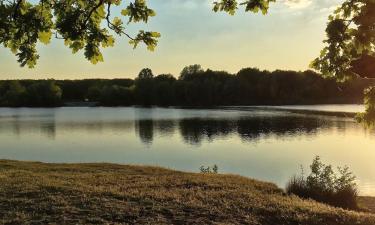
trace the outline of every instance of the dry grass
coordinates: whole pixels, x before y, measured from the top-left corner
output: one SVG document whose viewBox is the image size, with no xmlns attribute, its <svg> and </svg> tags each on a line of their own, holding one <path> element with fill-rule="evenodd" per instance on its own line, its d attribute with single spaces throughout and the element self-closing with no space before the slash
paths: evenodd
<svg viewBox="0 0 375 225">
<path fill-rule="evenodd" d="M 288 224 L 315 225 L 351 225 L 356 224 L 371 225 L 375 224 L 375 215 L 348 211 L 331 207 L 311 201 L 302 200 L 296 197 L 285 196 L 282 191 L 273 184 L 257 181 L 234 175 L 198 174 L 178 172 L 154 167 L 127 166 L 108 164 L 49 164 L 9 161 L 0 161 L 0 223 L 5 224 L 137 224 L 245 224 L 278 225 Z"/>
<path fill-rule="evenodd" d="M 360 196 L 358 199 L 358 201 L 359 207 L 366 211 L 373 213 L 375 213 L 375 197 L 368 197 Z"/>
</svg>

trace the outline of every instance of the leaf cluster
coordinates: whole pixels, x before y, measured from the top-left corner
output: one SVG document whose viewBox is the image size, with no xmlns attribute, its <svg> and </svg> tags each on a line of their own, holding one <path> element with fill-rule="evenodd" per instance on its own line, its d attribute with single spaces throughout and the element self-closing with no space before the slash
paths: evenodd
<svg viewBox="0 0 375 225">
<path fill-rule="evenodd" d="M 337 8 L 333 14 L 329 16 L 329 21 L 326 29 L 327 39 L 324 41 L 326 45 L 321 52 L 320 56 L 314 60 L 311 64 L 312 67 L 320 71 L 325 77 L 333 77 L 339 80 L 345 80 L 355 76 L 364 77 L 368 75 L 354 70 L 354 62 L 363 61 L 369 57 L 371 58 L 375 57 L 375 0 L 346 0 L 342 5 Z"/>
<path fill-rule="evenodd" d="M 9 49 L 16 55 L 21 66 L 27 66 L 31 68 L 35 66 L 39 57 L 36 47 L 38 42 L 48 44 L 53 36 L 59 39 L 63 39 L 65 44 L 75 53 L 82 50 L 85 56 L 91 63 L 95 64 L 104 60 L 101 49 L 114 46 L 115 40 L 114 34 L 127 36 L 130 40 L 130 44 L 136 47 L 141 43 L 145 44 L 150 51 L 154 50 L 157 44 L 160 34 L 156 32 L 140 31 L 133 37 L 127 33 L 123 20 L 127 20 L 127 24 L 141 22 L 147 23 L 150 17 L 156 16 L 152 9 L 148 8 L 145 0 L 134 0 L 134 2 L 129 2 L 127 7 L 121 11 L 123 18 L 116 17 L 111 18 L 112 7 L 121 7 L 122 0 L 62 0 L 44 1 L 46 0 L 32 1 L 22 0 L 12 1 L 0 0 L 0 44 Z"/>
<path fill-rule="evenodd" d="M 259 11 L 263 13 L 261 14 L 265 14 L 267 13 L 269 8 L 269 3 L 277 1 L 275 0 L 248 0 L 241 2 L 240 2 L 236 0 L 221 0 L 219 1 L 215 1 L 214 4 L 213 11 L 217 12 L 219 11 L 223 11 L 229 13 L 230 15 L 234 15 L 237 10 L 239 6 L 244 6 L 246 12 L 251 12 L 258 13 Z"/>
</svg>

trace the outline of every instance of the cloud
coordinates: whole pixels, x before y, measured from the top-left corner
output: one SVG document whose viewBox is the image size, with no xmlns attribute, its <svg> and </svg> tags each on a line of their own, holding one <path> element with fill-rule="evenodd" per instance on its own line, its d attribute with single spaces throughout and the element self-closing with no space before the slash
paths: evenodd
<svg viewBox="0 0 375 225">
<path fill-rule="evenodd" d="M 342 3 L 344 1 L 342 0 L 283 0 L 284 5 L 291 9 L 301 9 L 306 8 L 317 11 L 326 11 L 336 7 Z"/>
<path fill-rule="evenodd" d="M 317 12 L 322 11 L 326 11 L 336 7 L 345 0 L 277 0 L 275 4 L 282 7 L 278 9 L 285 8 L 291 10 L 312 10 Z M 167 7 L 171 9 L 178 10 L 193 10 L 202 9 L 206 10 L 212 8 L 214 0 L 158 0 L 154 1 L 150 1 L 150 3 L 157 2 L 156 4 L 160 6 Z M 244 0 L 239 0 L 240 3 Z"/>
<path fill-rule="evenodd" d="M 300 9 L 309 7 L 312 3 L 312 0 L 285 0 L 284 3 L 287 6 L 292 9 Z"/>
</svg>

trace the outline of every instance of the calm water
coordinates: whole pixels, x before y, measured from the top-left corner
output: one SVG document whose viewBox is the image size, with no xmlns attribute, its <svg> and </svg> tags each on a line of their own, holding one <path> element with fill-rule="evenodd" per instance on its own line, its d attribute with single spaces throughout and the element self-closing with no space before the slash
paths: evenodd
<svg viewBox="0 0 375 225">
<path fill-rule="evenodd" d="M 313 110 L 318 111 L 337 112 L 346 112 L 353 113 L 364 112 L 366 107 L 362 104 L 338 104 L 336 105 L 307 105 L 287 106 L 269 106 L 269 108 L 291 109 L 300 110 Z"/>
<path fill-rule="evenodd" d="M 300 164 L 307 168 L 315 155 L 321 156 L 324 162 L 340 165 L 348 165 L 357 176 L 362 195 L 375 195 L 375 134 L 365 129 L 351 119 L 325 116 L 297 114 L 249 108 L 242 110 L 214 110 L 146 108 L 68 108 L 46 109 L 14 109 L 2 108 L 0 112 L 0 158 L 9 159 L 51 162 L 110 162 L 126 164 L 151 164 L 181 170 L 198 172 L 200 166 L 217 164 L 221 173 L 233 173 L 273 182 L 283 187 L 291 175 L 298 173 Z"/>
</svg>

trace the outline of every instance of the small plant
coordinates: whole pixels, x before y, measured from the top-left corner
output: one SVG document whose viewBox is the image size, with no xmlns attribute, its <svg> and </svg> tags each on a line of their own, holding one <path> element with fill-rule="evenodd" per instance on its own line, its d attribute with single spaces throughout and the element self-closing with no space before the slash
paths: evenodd
<svg viewBox="0 0 375 225">
<path fill-rule="evenodd" d="M 215 164 L 212 169 L 212 172 L 217 174 L 218 172 L 218 166 Z"/>
<path fill-rule="evenodd" d="M 320 202 L 326 203 L 330 205 L 347 209 L 358 209 L 357 200 L 358 193 L 354 175 L 350 172 L 348 167 L 338 167 L 338 171 L 336 174 L 331 165 L 326 165 L 321 162 L 318 155 L 313 161 L 314 162 L 310 165 L 311 173 L 306 177 L 304 177 L 303 170 L 300 176 L 293 176 L 287 185 L 286 190 L 288 194 L 293 194 L 303 198 L 310 198 Z"/>
<path fill-rule="evenodd" d="M 216 164 L 212 166 L 212 168 L 209 166 L 206 167 L 202 165 L 200 168 L 200 172 L 203 173 L 208 173 L 208 174 L 212 173 L 217 174 L 218 172 L 218 167 Z"/>
</svg>

